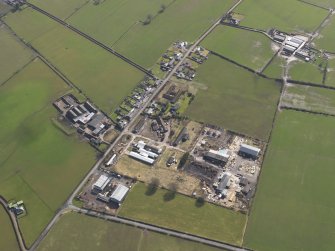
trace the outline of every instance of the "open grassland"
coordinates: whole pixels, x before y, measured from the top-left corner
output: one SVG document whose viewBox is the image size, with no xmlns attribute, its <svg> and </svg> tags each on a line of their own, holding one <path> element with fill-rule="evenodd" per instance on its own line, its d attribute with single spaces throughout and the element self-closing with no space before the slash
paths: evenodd
<svg viewBox="0 0 335 251">
<path fill-rule="evenodd" d="M 56 0 L 58 1 L 50 0 L 29 0 L 30 3 L 35 5 L 44 10 L 56 16 L 61 19 L 65 19 L 77 11 L 83 6 L 87 4 L 93 5 L 93 1 L 87 0 Z"/>
<path fill-rule="evenodd" d="M 3 207 L 0 204 L 0 227 L 1 231 L 0 238 L 0 250 L 9 251 L 18 251 L 20 250 L 17 242 L 13 228 L 10 220 L 8 215 Z"/>
<path fill-rule="evenodd" d="M 129 218 L 189 233 L 238 245 L 241 245 L 245 225 L 247 216 L 237 212 L 207 203 L 201 206 L 197 205 L 196 200 L 179 194 L 172 195 L 168 190 L 159 189 L 153 194 L 148 195 L 148 187 L 141 183 L 137 183 L 132 189 L 121 208 L 120 215 Z"/>
<path fill-rule="evenodd" d="M 280 84 L 273 81 L 262 78 L 211 54 L 209 59 L 198 69 L 197 76 L 195 80 L 200 88 L 194 100 L 189 107 L 186 114 L 194 120 L 200 121 L 220 126 L 230 130 L 234 131 L 264 140 L 267 140 L 271 131 L 272 123 L 280 93 Z"/>
<path fill-rule="evenodd" d="M 255 250 L 270 251 L 282 250 L 289 251 L 298 250 L 311 251 L 320 250 L 329 251 L 334 249 L 335 242 L 334 233 L 335 211 L 335 202 L 333 198 L 334 185 L 333 178 L 335 174 L 334 162 L 335 141 L 334 118 L 325 116 L 292 111 L 284 111 L 278 117 L 266 158 L 264 162 L 256 196 L 249 219 L 246 234 L 244 238 L 244 245 Z"/>
<path fill-rule="evenodd" d="M 31 44 L 39 51 L 89 97 L 103 110 L 108 113 L 112 112 L 122 100 L 136 85 L 143 77 L 143 73 L 110 53 L 97 46 L 73 32 L 57 24 L 55 27 L 32 41 Z M 34 34 L 39 27 L 31 26 L 21 33 L 20 25 L 23 23 L 28 23 L 36 17 L 41 18 L 41 14 L 28 10 L 31 15 L 26 14 L 26 18 L 16 19 L 16 16 L 20 16 L 22 12 L 10 16 L 6 20 L 11 27 L 19 33 L 19 35 L 24 37 L 31 30 Z M 43 20 L 49 21 L 48 17 L 43 16 Z"/>
<path fill-rule="evenodd" d="M 28 63 L 33 57 L 31 51 L 16 39 L 5 26 L 0 24 L 0 46 L 1 50 L 0 63 L 0 85 L 9 78 L 21 68 Z"/>
<path fill-rule="evenodd" d="M 289 69 L 289 79 L 306 82 L 311 83 L 322 84 L 323 78 L 323 69 L 321 69 L 316 65 L 312 63 L 308 63 L 300 61 L 298 61 L 290 64 Z"/>
<path fill-rule="evenodd" d="M 77 138 L 67 136 L 53 125 L 51 119 L 57 116 L 57 111 L 50 103 L 69 89 L 51 70 L 39 60 L 35 60 L 23 70 L 4 85 L 0 87 L 0 113 L 1 117 L 0 146 L 0 193 L 8 200 L 24 200 L 28 215 L 18 220 L 27 245 L 31 245 L 59 207 L 86 172 L 94 164 L 95 154 L 92 148 L 85 142 L 79 142 Z"/>
<path fill-rule="evenodd" d="M 119 251 L 130 251 L 134 250 L 141 251 L 180 251 L 184 250 L 191 251 L 219 251 L 220 249 L 189 241 L 141 229 L 118 223 L 106 221 L 75 213 L 68 213 L 62 217 L 58 223 L 53 228 L 39 247 L 37 251 L 56 251 L 61 250 L 66 251 L 83 250 L 91 250 L 108 251 L 112 250 Z"/>
<path fill-rule="evenodd" d="M 335 115 L 335 91 L 327 89 L 317 87 L 296 85 L 287 85 L 285 92 L 282 98 L 282 105 L 289 107 L 307 110 L 309 111 L 325 113 Z"/>
<path fill-rule="evenodd" d="M 335 0 L 305 0 L 306 2 L 317 5 L 321 7 L 330 8 L 332 7 L 333 9 L 335 6 Z"/>
<path fill-rule="evenodd" d="M 241 25 L 260 29 L 267 30 L 271 28 L 275 28 L 287 32 L 313 32 L 321 23 L 328 13 L 327 11 L 299 1 L 285 0 L 277 1 L 279 0 L 244 0 L 234 11 L 244 15 L 244 19 L 242 20 Z"/>
<path fill-rule="evenodd" d="M 242 30 L 227 26 L 219 26 L 201 43 L 204 47 L 210 50 L 220 54 L 240 64 L 248 67 L 255 70 L 260 70 L 271 58 L 274 54 L 274 52 L 271 48 L 271 40 L 267 37 L 260 33 Z"/>
<path fill-rule="evenodd" d="M 329 59 L 328 63 L 326 79 L 325 83 L 329 86 L 331 86 L 335 87 L 335 58 L 334 58 L 330 60 Z"/>
<path fill-rule="evenodd" d="M 335 27 L 335 15 L 332 15 L 325 27 L 321 30 L 320 35 L 314 41 L 315 45 L 316 43 L 317 48 L 327 51 L 335 53 L 335 31 L 334 33 Z"/>
<path fill-rule="evenodd" d="M 161 14 L 154 18 L 149 25 L 138 24 L 130 29 L 114 46 L 117 51 L 145 67 L 151 67 L 170 45 L 177 40 L 185 40 L 190 42 L 194 41 L 236 2 L 235 0 L 177 0 L 172 4 Z"/>
<path fill-rule="evenodd" d="M 281 79 L 283 75 L 284 71 L 284 68 L 286 64 L 285 59 L 281 58 L 283 57 L 276 56 L 273 60 L 265 69 L 262 73 L 268 77 L 272 78 Z"/>
</svg>

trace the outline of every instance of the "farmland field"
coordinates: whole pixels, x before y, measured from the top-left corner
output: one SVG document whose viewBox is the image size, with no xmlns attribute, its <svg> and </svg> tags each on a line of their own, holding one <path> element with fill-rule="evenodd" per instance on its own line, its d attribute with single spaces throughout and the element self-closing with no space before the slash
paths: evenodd
<svg viewBox="0 0 335 251">
<path fill-rule="evenodd" d="M 325 50 L 331 52 L 335 53 L 335 36 L 334 32 L 335 28 L 335 16 L 333 15 L 330 19 L 326 26 L 321 30 L 319 37 L 317 37 L 314 41 L 317 47 L 317 48 Z"/>
<path fill-rule="evenodd" d="M 272 78 L 281 79 L 283 75 L 284 67 L 286 64 L 285 59 L 284 59 L 281 57 L 278 56 L 273 59 L 273 60 L 265 69 L 262 73 L 268 77 Z"/>
<path fill-rule="evenodd" d="M 9 78 L 16 72 L 30 61 L 33 57 L 31 51 L 18 41 L 9 31 L 4 25 L 0 25 L 0 46 L 1 50 L 0 69 L 0 85 Z"/>
<path fill-rule="evenodd" d="M 87 143 L 81 142 L 75 137 L 67 136 L 53 125 L 51 119 L 57 116 L 57 112 L 51 102 L 69 90 L 68 86 L 63 82 L 45 65 L 37 59 L 0 88 L 0 113 L 2 120 L 0 135 L 0 187 L 1 195 L 8 200 L 24 200 L 28 215 L 18 220 L 27 245 L 31 245 L 59 207 L 65 200 L 84 174 L 92 165 L 95 160 L 95 152 Z"/>
<path fill-rule="evenodd" d="M 36 48 L 65 75 L 100 107 L 104 111 L 108 113 L 112 112 L 122 100 L 126 96 L 127 96 L 136 85 L 143 77 L 143 73 L 115 56 L 73 32 L 58 24 L 47 32 L 30 42 Z M 35 33 L 39 26 L 30 26 L 20 33 L 21 29 L 20 27 L 22 23 L 29 23 L 37 17 L 47 21 L 50 20 L 41 14 L 27 10 L 31 15 L 25 14 L 27 18 L 16 19 L 16 16 L 20 16 L 25 10 L 14 15 L 9 16 L 5 21 L 23 37 L 31 31 Z"/>
<path fill-rule="evenodd" d="M 335 87 L 335 58 L 334 58 L 328 61 L 328 70 L 326 78 L 326 83 L 328 86 L 332 86 Z"/>
<path fill-rule="evenodd" d="M 194 100 L 189 107 L 186 113 L 189 117 L 195 120 L 213 124 L 241 133 L 264 140 L 268 139 L 280 92 L 280 84 L 270 80 L 264 79 L 230 63 L 216 56 L 212 55 L 198 70 L 194 85 L 199 86 L 199 90 Z"/>
<path fill-rule="evenodd" d="M 321 6 L 326 8 L 333 7 L 334 9 L 335 5 L 335 0 L 306 0 L 306 2 L 307 2 L 318 5 L 319 6 Z"/>
<path fill-rule="evenodd" d="M 293 85 L 287 85 L 285 92 L 285 95 L 283 95 L 281 104 L 289 107 L 307 110 L 309 111 L 325 113 L 335 115 L 335 91 L 327 89 L 309 86 Z"/>
<path fill-rule="evenodd" d="M 0 220 L 1 226 L 0 245 L 0 250 L 16 251 L 20 250 L 18 245 L 12 225 L 8 215 L 2 205 L 0 205 Z"/>
<path fill-rule="evenodd" d="M 260 70 L 271 58 L 274 54 L 274 52 L 271 48 L 271 40 L 263 34 L 249 31 L 246 31 L 227 26 L 219 26 L 201 43 L 205 48 L 220 54 L 238 63 L 246 66 L 252 69 L 256 70 Z"/>
<path fill-rule="evenodd" d="M 244 15 L 244 19 L 242 20 L 241 25 L 260 29 L 267 30 L 271 28 L 275 28 L 287 32 L 306 32 L 308 33 L 314 31 L 321 23 L 328 13 L 327 11 L 307 4 L 300 1 L 284 0 L 279 1 L 275 0 L 246 0 L 233 11 Z"/>
<path fill-rule="evenodd" d="M 256 196 L 248 222 L 247 230 L 244 239 L 244 245 L 252 249 L 266 251 L 287 250 L 285 251 L 296 250 L 312 251 L 319 250 L 333 250 L 335 244 L 334 231 L 335 216 L 333 194 L 335 187 L 333 180 L 335 174 L 334 163 L 335 141 L 334 118 L 325 116 L 292 111 L 283 111 L 277 119 L 268 151 L 264 162 Z"/>
<path fill-rule="evenodd" d="M 75 213 L 68 213 L 62 217 L 58 223 L 54 227 L 47 236 L 37 251 L 55 251 L 62 250 L 66 251 L 77 250 L 94 250 L 105 251 L 109 250 L 122 251 L 130 251 L 134 250 L 143 251 L 180 251 L 184 250 L 191 251 L 223 251 L 220 249 L 193 242 L 137 228 L 118 223 L 105 221 L 103 220 L 82 215 Z M 80 228 L 80 234 L 78 231 Z"/>
<path fill-rule="evenodd" d="M 168 200 L 169 193 L 168 190 L 160 189 L 156 191 L 153 195 L 147 195 L 147 188 L 143 183 L 139 183 L 132 188 L 121 208 L 120 215 L 129 218 L 185 232 L 235 244 L 241 246 L 242 237 L 246 221 L 246 215 L 234 211 L 210 204 L 205 203 L 202 207 L 196 206 L 196 200 L 182 195 L 176 194 L 172 200 Z"/>
<path fill-rule="evenodd" d="M 322 84 L 323 78 L 323 70 L 322 70 L 316 65 L 312 63 L 308 63 L 299 61 L 297 62 L 293 62 L 289 67 L 289 79 L 306 82 L 311 83 Z"/>
</svg>

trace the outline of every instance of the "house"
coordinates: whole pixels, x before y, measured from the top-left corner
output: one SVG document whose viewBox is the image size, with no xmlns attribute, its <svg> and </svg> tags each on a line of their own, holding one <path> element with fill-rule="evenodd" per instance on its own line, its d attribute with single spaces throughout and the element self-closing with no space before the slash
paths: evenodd
<svg viewBox="0 0 335 251">
<path fill-rule="evenodd" d="M 241 144 L 239 151 L 239 153 L 240 155 L 254 158 L 258 158 L 259 154 L 261 150 L 260 149 L 253 146 L 252 146 L 245 144 Z"/>
</svg>

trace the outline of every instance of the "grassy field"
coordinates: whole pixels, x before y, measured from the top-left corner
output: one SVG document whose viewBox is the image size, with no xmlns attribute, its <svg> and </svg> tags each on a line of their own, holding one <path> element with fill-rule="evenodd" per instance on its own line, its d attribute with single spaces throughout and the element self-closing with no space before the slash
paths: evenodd
<svg viewBox="0 0 335 251">
<path fill-rule="evenodd" d="M 59 0 L 55 1 L 51 0 L 29 0 L 30 3 L 35 5 L 44 10 L 64 20 L 65 19 L 70 16 L 81 8 L 82 6 L 87 5 L 93 5 L 92 1 L 86 0 Z"/>
<path fill-rule="evenodd" d="M 319 6 L 327 8 L 331 7 L 335 7 L 335 0 L 306 0 L 306 2 L 307 2 L 318 5 Z"/>
<path fill-rule="evenodd" d="M 83 251 L 88 250 L 111 251 L 109 250 L 122 251 L 130 251 L 134 250 L 141 251 L 180 251 L 184 250 L 191 251 L 218 251 L 223 250 L 216 248 L 193 242 L 137 228 L 113 222 L 109 222 L 99 219 L 74 213 L 68 213 L 62 217 L 50 232 L 37 250 L 40 251 L 56 251 L 60 250 L 67 251 L 81 250 Z"/>
<path fill-rule="evenodd" d="M 33 57 L 32 53 L 28 49 L 13 36 L 5 26 L 0 26 L 0 46 L 1 50 L 0 69 L 0 85 L 9 78 L 16 72 L 30 61 Z"/>
<path fill-rule="evenodd" d="M 1 195 L 8 200 L 23 200 L 27 209 L 28 215 L 18 220 L 27 245 L 31 245 L 59 207 L 86 172 L 93 164 L 95 160 L 95 153 L 88 143 L 78 141 L 77 137 L 69 137 L 54 126 L 51 120 L 57 116 L 57 111 L 50 103 L 69 89 L 52 71 L 39 60 L 35 60 L 22 71 L 5 84 L 0 87 L 0 114 L 2 119 L 0 135 L 0 187 Z"/>
<path fill-rule="evenodd" d="M 273 59 L 273 61 L 268 65 L 262 73 L 271 78 L 281 79 L 282 78 L 285 64 L 286 64 L 285 59 L 284 59 L 281 57 L 278 56 Z"/>
<path fill-rule="evenodd" d="M 10 221 L 9 217 L 4 208 L 0 205 L 0 220 L 1 226 L 0 245 L 0 250 L 16 251 L 20 250 L 18 245 L 17 242 L 13 228 Z"/>
<path fill-rule="evenodd" d="M 325 50 L 331 52 L 335 53 L 335 36 L 334 32 L 335 28 L 335 16 L 333 15 L 330 19 L 326 26 L 321 30 L 319 37 L 316 38 L 316 40 L 314 40 L 315 46 L 316 44 L 317 48 Z"/>
<path fill-rule="evenodd" d="M 280 92 L 280 85 L 273 81 L 264 79 L 230 63 L 216 56 L 212 55 L 198 70 L 195 84 L 199 86 L 199 90 L 194 100 L 188 108 L 187 115 L 195 120 L 213 124 L 238 132 L 264 140 L 268 139 Z"/>
<path fill-rule="evenodd" d="M 322 250 L 333 250 L 335 245 L 334 228 L 335 216 L 333 194 L 335 187 L 333 180 L 335 174 L 334 163 L 335 159 L 334 155 L 335 143 L 334 118 L 320 115 L 314 115 L 301 112 L 285 111 L 278 116 L 266 158 L 264 162 L 256 196 L 249 219 L 246 234 L 244 238 L 244 245 L 252 249 L 266 251 L 284 250 L 288 251 L 299 250 L 309 251 Z"/>
<path fill-rule="evenodd" d="M 218 26 L 202 43 L 203 46 L 208 49 L 218 53 L 228 58 L 233 60 L 238 63 L 246 66 L 252 69 L 256 70 L 260 70 L 271 58 L 274 54 L 274 52 L 271 48 L 271 41 L 269 38 L 262 34 L 254 32 L 242 30 L 227 26 Z"/>
<path fill-rule="evenodd" d="M 241 25 L 266 30 L 273 28 L 288 32 L 311 32 L 315 30 L 327 15 L 327 11 L 299 1 L 285 0 L 278 1 L 276 0 L 246 0 L 233 11 L 244 15 L 244 19 L 242 20 Z"/>
<path fill-rule="evenodd" d="M 335 91 L 327 89 L 315 87 L 308 86 L 294 85 L 289 85 L 286 87 L 285 94 L 282 98 L 282 105 L 290 107 L 302 109 L 315 112 L 319 112 L 331 114 L 335 115 Z"/>
<path fill-rule="evenodd" d="M 308 63 L 300 61 L 298 61 L 290 64 L 289 71 L 289 79 L 306 82 L 311 83 L 322 84 L 323 78 L 323 70 L 322 70 L 316 65 L 312 63 Z"/>
<path fill-rule="evenodd" d="M 143 73 L 112 54 L 98 47 L 92 43 L 73 32 L 58 24 L 40 37 L 32 40 L 31 44 L 41 52 L 52 63 L 62 72 L 103 110 L 108 113 L 113 111 L 126 95 L 128 95 L 135 86 L 143 77 Z M 32 15 L 24 14 L 26 18 L 21 18 L 22 13 L 27 13 L 26 10 L 8 17 L 5 21 L 21 36 L 25 37 L 29 32 L 35 33 L 39 26 L 29 26 L 21 34 L 21 25 L 24 23 L 34 23 L 35 18 L 48 21 L 50 19 L 35 12 L 28 11 Z M 16 17 L 21 17 L 17 20 Z"/>
<path fill-rule="evenodd" d="M 335 87 L 335 58 L 334 58 L 328 61 L 328 71 L 326 77 L 326 82 L 325 80 L 326 85 Z"/>
<path fill-rule="evenodd" d="M 168 191 L 163 189 L 159 189 L 153 194 L 147 195 L 147 188 L 144 184 L 140 183 L 132 188 L 121 208 L 120 215 L 126 217 L 157 225 L 209 238 L 227 242 L 237 245 L 241 245 L 242 237 L 246 221 L 246 215 L 207 203 L 202 206 L 197 206 L 195 199 L 176 194 L 171 200 L 166 199 L 171 195 Z"/>
<path fill-rule="evenodd" d="M 158 16 L 148 25 L 139 24 L 133 27 L 113 46 L 119 52 L 145 67 L 150 67 L 154 65 L 156 61 L 172 43 L 178 40 L 185 40 L 190 42 L 194 41 L 221 16 L 232 6 L 235 0 L 178 0 L 173 3 L 164 13 Z M 143 52 L 145 52 L 145 56 L 143 56 Z"/>
</svg>

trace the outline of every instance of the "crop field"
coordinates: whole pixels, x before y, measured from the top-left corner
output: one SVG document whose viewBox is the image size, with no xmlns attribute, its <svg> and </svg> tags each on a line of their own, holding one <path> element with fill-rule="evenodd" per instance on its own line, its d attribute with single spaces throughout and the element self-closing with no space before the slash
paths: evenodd
<svg viewBox="0 0 335 251">
<path fill-rule="evenodd" d="M 64 250 L 68 251 L 75 250 L 89 250 L 110 251 L 111 249 L 117 251 L 129 251 L 133 250 L 142 251 L 180 251 L 184 250 L 191 251 L 223 251 L 220 249 L 193 242 L 169 236 L 146 230 L 144 230 L 126 225 L 107 221 L 74 213 L 68 213 L 62 217 L 50 232 L 37 250 L 40 251 L 53 251 Z M 78 231 L 80 228 L 80 234 Z"/>
<path fill-rule="evenodd" d="M 335 36 L 334 32 L 335 28 L 335 15 L 333 15 L 330 19 L 327 24 L 321 31 L 319 37 L 316 38 L 316 40 L 314 40 L 315 45 L 316 43 L 317 48 L 325 50 L 331 52 L 335 53 Z"/>
<path fill-rule="evenodd" d="M 317 250 L 333 250 L 335 244 L 334 231 L 334 225 L 335 217 L 333 193 L 335 186 L 333 179 L 335 172 L 334 166 L 335 156 L 335 141 L 334 118 L 325 116 L 292 111 L 283 111 L 277 119 L 276 125 L 272 135 L 272 139 L 264 162 L 256 196 L 248 222 L 247 230 L 244 239 L 244 245 L 252 249 L 265 251 L 296 250 L 312 251 Z"/>
<path fill-rule="evenodd" d="M 240 25 L 261 29 L 266 31 L 271 28 L 275 28 L 287 32 L 313 32 L 321 23 L 328 13 L 327 11 L 299 1 L 285 0 L 278 1 L 276 0 L 244 0 L 234 11 L 245 16 Z"/>
<path fill-rule="evenodd" d="M 260 33 L 242 30 L 227 26 L 219 26 L 201 43 L 205 48 L 220 54 L 238 63 L 248 67 L 255 70 L 261 70 L 264 66 L 271 58 L 275 52 L 271 48 L 271 40 L 267 37 Z"/>
<path fill-rule="evenodd" d="M 95 45 L 73 32 L 57 24 L 58 25 L 32 41 L 30 43 L 45 56 L 54 65 L 88 96 L 104 111 L 108 113 L 112 112 L 122 100 L 126 96 L 127 96 L 136 85 L 143 77 L 143 73 L 112 54 Z M 29 13 L 34 13 L 30 16 L 26 14 L 26 18 L 17 19 L 14 17 L 22 15 L 20 12 L 5 19 L 11 27 L 21 36 L 25 38 L 25 34 L 28 34 L 30 29 L 34 34 L 39 27 L 31 26 L 27 27 L 26 30 L 20 33 L 21 29 L 20 27 L 22 23 L 28 23 L 38 15 L 38 20 L 42 14 L 31 12 L 29 9 Z M 42 17 L 47 21 L 49 20 L 46 16 Z"/>
<path fill-rule="evenodd" d="M 196 200 L 179 194 L 171 194 L 169 190 L 159 189 L 153 194 L 147 194 L 148 187 L 141 183 L 139 183 L 132 188 L 121 208 L 119 215 L 141 221 L 197 235 L 230 243 L 237 245 L 241 245 L 245 225 L 247 216 L 243 214 L 221 207 L 206 203 L 200 206 L 196 204 Z"/>
<path fill-rule="evenodd" d="M 157 60 L 172 43 L 178 40 L 183 40 L 193 42 L 235 3 L 235 0 L 178 0 L 168 7 L 165 12 L 159 15 L 148 25 L 137 24 L 123 36 L 118 41 L 114 46 L 115 50 L 128 57 L 145 67 L 150 67 L 154 65 Z M 146 52 L 145 57 L 143 56 L 143 52 Z"/>
<path fill-rule="evenodd" d="M 64 20 L 70 16 L 84 6 L 89 4 L 93 5 L 92 1 L 86 0 L 59 0 L 55 1 L 51 0 L 29 0 L 28 2 L 35 5 L 44 10 Z"/>
<path fill-rule="evenodd" d="M 312 63 L 308 63 L 299 61 L 297 62 L 293 62 L 289 67 L 289 79 L 306 82 L 311 83 L 322 84 L 323 78 L 323 73 L 324 75 L 323 69 L 320 69 L 319 66 Z"/>
<path fill-rule="evenodd" d="M 328 61 L 328 66 L 327 70 L 328 70 L 326 77 L 326 81 L 325 82 L 328 86 L 332 86 L 335 87 L 335 58 L 332 59 Z"/>
<path fill-rule="evenodd" d="M 0 204 L 0 218 L 1 226 L 0 245 L 0 250 L 20 251 L 12 225 L 8 215 L 3 207 Z"/>
<path fill-rule="evenodd" d="M 18 220 L 26 242 L 29 247 L 65 199 L 95 161 L 95 152 L 87 143 L 81 142 L 75 137 L 67 136 L 53 125 L 51 119 L 57 116 L 57 112 L 51 102 L 70 89 L 45 65 L 40 60 L 35 60 L 23 70 L 4 85 L 0 86 L 0 113 L 2 120 L 0 135 L 0 169 L 1 173 L 0 182 L 1 195 L 8 200 L 24 200 L 28 215 Z"/>
<path fill-rule="evenodd" d="M 273 59 L 273 60 L 265 69 L 262 73 L 268 77 L 272 78 L 281 79 L 283 75 L 285 65 L 286 65 L 285 59 L 284 59 L 281 57 L 278 56 Z"/>
<path fill-rule="evenodd" d="M 335 91 L 327 89 L 317 87 L 296 85 L 291 84 L 286 86 L 285 95 L 283 95 L 281 104 L 285 106 L 295 108 L 307 110 L 309 111 L 325 113 L 335 115 Z"/>
<path fill-rule="evenodd" d="M 189 107 L 186 113 L 192 119 L 220 126 L 227 129 L 264 140 L 267 140 L 269 136 L 280 93 L 281 85 L 271 80 L 264 79 L 226 61 L 213 55 L 198 69 L 195 86 L 199 86 L 199 90 L 194 100 Z"/>
<path fill-rule="evenodd" d="M 0 25 L 0 46 L 1 50 L 0 67 L 0 85 L 9 78 L 16 72 L 30 61 L 33 57 L 32 53 L 10 33 L 8 29 L 4 25 Z"/>
</svg>

